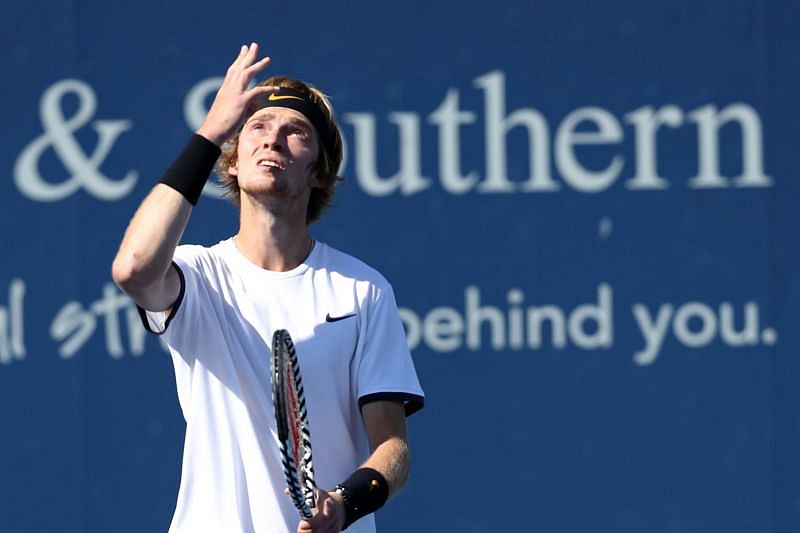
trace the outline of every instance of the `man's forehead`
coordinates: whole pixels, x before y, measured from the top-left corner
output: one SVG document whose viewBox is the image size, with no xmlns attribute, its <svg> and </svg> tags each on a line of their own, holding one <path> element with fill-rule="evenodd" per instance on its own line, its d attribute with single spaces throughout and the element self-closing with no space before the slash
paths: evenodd
<svg viewBox="0 0 800 533">
<path fill-rule="evenodd" d="M 311 126 L 310 120 L 298 111 L 289 108 L 273 107 L 267 107 L 259 110 L 252 114 L 247 120 L 248 123 L 254 120 L 269 120 L 277 118 L 295 122 L 300 122 L 306 125 Z"/>
</svg>

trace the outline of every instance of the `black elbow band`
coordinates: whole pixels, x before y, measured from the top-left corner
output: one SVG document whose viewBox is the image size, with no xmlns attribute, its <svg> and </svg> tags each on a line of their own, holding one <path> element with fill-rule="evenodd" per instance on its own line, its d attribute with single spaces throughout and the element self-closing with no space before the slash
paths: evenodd
<svg viewBox="0 0 800 533">
<path fill-rule="evenodd" d="M 166 171 L 159 182 L 171 187 L 187 199 L 193 206 L 197 204 L 201 193 L 216 162 L 221 152 L 220 148 L 199 134 L 193 134 L 179 155 Z"/>
<path fill-rule="evenodd" d="M 348 527 L 357 520 L 380 509 L 388 501 L 389 491 L 388 482 L 381 473 L 371 468 L 360 468 L 335 488 L 336 492 L 340 494 L 343 500 L 346 512 L 346 518 L 343 530 Z"/>
</svg>

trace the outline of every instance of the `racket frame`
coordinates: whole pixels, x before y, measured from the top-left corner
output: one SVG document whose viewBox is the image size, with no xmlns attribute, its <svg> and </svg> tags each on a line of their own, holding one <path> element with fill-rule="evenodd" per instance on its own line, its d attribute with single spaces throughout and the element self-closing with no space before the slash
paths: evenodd
<svg viewBox="0 0 800 533">
<path fill-rule="evenodd" d="M 284 474 L 293 503 L 303 518 L 311 518 L 316 504 L 316 486 L 314 478 L 310 436 L 305 399 L 299 365 L 293 341 L 286 329 L 275 330 L 272 341 L 272 355 L 270 363 L 273 402 L 279 446 Z"/>
</svg>

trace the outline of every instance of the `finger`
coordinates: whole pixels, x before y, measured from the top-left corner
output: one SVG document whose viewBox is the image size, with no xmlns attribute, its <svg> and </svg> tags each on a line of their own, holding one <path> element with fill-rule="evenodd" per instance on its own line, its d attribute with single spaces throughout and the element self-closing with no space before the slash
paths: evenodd
<svg viewBox="0 0 800 533">
<path fill-rule="evenodd" d="M 245 55 L 240 60 L 240 69 L 238 74 L 248 85 L 255 74 L 265 68 L 271 60 L 271 58 L 266 57 L 254 63 L 258 53 L 258 47 L 257 43 L 252 43 Z"/>
<path fill-rule="evenodd" d="M 322 509 L 321 512 L 326 518 L 331 516 L 331 515 L 333 511 L 333 503 L 332 499 L 328 498 L 323 503 Z"/>
<path fill-rule="evenodd" d="M 267 56 L 247 67 L 247 71 L 251 73 L 255 73 L 260 71 L 264 69 L 268 66 L 271 61 L 271 57 Z"/>
<path fill-rule="evenodd" d="M 277 93 L 281 88 L 277 86 L 256 86 L 249 90 L 247 95 L 249 99 L 257 99 L 268 95 L 273 93 Z"/>
<path fill-rule="evenodd" d="M 329 530 L 327 524 L 321 524 L 317 522 L 313 522 L 308 520 L 301 520 L 299 524 L 298 523 L 297 533 L 323 533 Z"/>
<path fill-rule="evenodd" d="M 340 531 L 337 529 L 338 523 L 338 518 L 335 511 L 335 503 L 333 499 L 327 499 L 323 507 L 323 512 L 326 517 L 328 521 L 328 530 L 333 531 Z"/>
<path fill-rule="evenodd" d="M 328 529 L 312 520 L 301 519 L 298 525 L 297 533 L 322 533 Z"/>
<path fill-rule="evenodd" d="M 226 78 L 231 76 L 239 69 L 236 67 L 239 67 L 248 50 L 247 45 L 242 45 L 240 49 L 239 53 L 232 63 L 230 65 L 227 71 Z"/>
<path fill-rule="evenodd" d="M 335 523 L 332 519 L 333 509 L 332 501 L 328 499 L 323 502 L 323 503 L 318 513 L 309 521 L 312 526 L 314 533 L 323 533 L 335 530 Z"/>
<path fill-rule="evenodd" d="M 252 42 L 247 51 L 245 58 L 245 65 L 251 65 L 255 60 L 258 55 L 259 46 L 256 42 Z"/>
<path fill-rule="evenodd" d="M 244 58 L 248 51 L 248 46 L 246 45 L 242 45 L 240 49 L 239 53 L 234 61 L 234 65 L 235 64 L 239 62 Z"/>
<path fill-rule="evenodd" d="M 278 92 L 281 88 L 273 86 L 258 86 L 249 90 L 245 96 L 247 100 L 246 107 L 249 114 L 251 114 L 267 105 L 267 95 Z"/>
<path fill-rule="evenodd" d="M 328 526 L 328 517 L 322 513 L 321 509 L 320 511 L 316 513 L 310 518 L 305 519 L 301 519 L 300 526 L 306 527 L 307 530 L 316 532 L 319 531 L 325 531 Z"/>
</svg>

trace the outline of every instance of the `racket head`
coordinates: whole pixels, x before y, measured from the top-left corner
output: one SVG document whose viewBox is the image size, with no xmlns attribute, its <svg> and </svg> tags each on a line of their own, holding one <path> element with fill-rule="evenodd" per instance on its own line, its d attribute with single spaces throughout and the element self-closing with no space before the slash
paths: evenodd
<svg viewBox="0 0 800 533">
<path fill-rule="evenodd" d="M 292 500 L 302 517 L 311 518 L 313 509 L 316 504 L 316 487 L 314 479 L 310 437 L 306 407 L 299 365 L 291 336 L 286 330 L 277 330 L 273 336 L 272 345 L 271 370 L 273 402 L 275 412 L 277 433 L 284 473 Z"/>
</svg>

